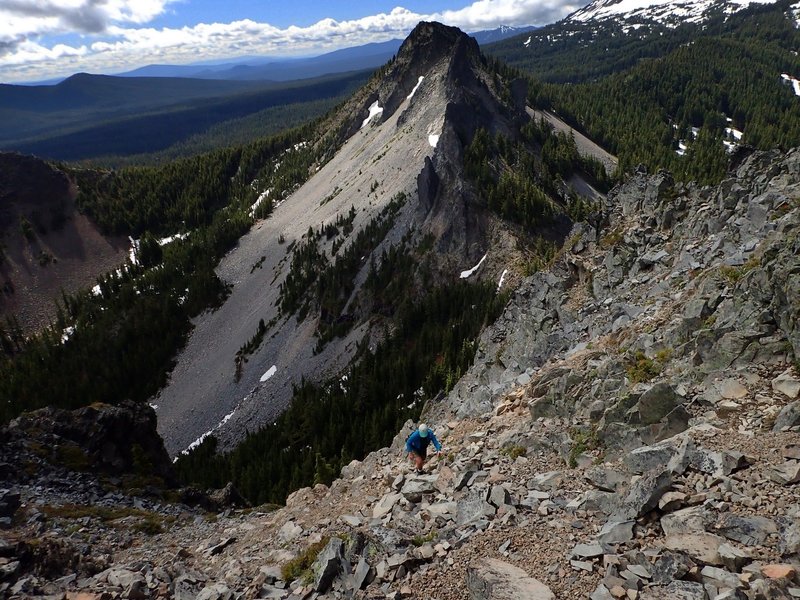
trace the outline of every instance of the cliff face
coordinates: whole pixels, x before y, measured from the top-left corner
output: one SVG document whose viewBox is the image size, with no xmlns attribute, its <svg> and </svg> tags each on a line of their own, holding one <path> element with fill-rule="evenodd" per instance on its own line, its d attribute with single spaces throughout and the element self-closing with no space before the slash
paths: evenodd
<svg viewBox="0 0 800 600">
<path fill-rule="evenodd" d="M 153 538 L 133 532 L 130 522 L 104 522 L 98 515 L 84 515 L 77 534 L 64 534 L 76 522 L 46 506 L 68 501 L 26 485 L 0 504 L 14 515 L 14 529 L 4 533 L 1 593 L 29 596 L 77 591 L 134 598 L 316 597 L 519 598 L 760 599 L 791 598 L 800 583 L 800 507 L 796 488 L 800 480 L 800 379 L 796 366 L 799 304 L 800 149 L 785 154 L 755 153 L 717 187 L 676 186 L 667 173 L 639 173 L 608 196 L 603 225 L 577 227 L 553 267 L 522 282 L 501 320 L 485 332 L 475 365 L 450 395 L 427 407 L 425 416 L 445 446 L 442 456 L 431 461 L 425 474 L 412 473 L 402 449 L 413 423 L 397 434 L 394 444 L 346 467 L 334 484 L 299 490 L 277 511 L 224 512 L 211 519 L 165 518 L 178 504 L 149 505 L 136 519 L 159 518 Z M 27 572 L 19 545 L 34 534 L 73 547 L 88 540 L 108 553 L 103 564 L 84 568 L 82 578 L 57 578 L 70 571 Z"/>
<path fill-rule="evenodd" d="M 55 316 L 55 302 L 60 299 L 62 290 L 70 293 L 93 286 L 98 276 L 120 265 L 126 260 L 129 246 L 126 238 L 104 236 L 86 216 L 80 214 L 75 205 L 76 188 L 67 173 L 35 157 L 9 153 L 0 153 L 0 318 L 15 316 L 26 335 L 47 325 Z"/>
</svg>

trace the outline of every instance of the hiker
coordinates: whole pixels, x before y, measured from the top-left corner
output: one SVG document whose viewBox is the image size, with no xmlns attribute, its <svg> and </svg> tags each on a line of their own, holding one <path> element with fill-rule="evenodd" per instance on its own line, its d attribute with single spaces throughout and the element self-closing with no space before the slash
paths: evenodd
<svg viewBox="0 0 800 600">
<path fill-rule="evenodd" d="M 421 472 L 427 457 L 427 447 L 432 442 L 437 452 L 437 456 L 441 454 L 441 444 L 431 429 L 426 424 L 422 423 L 408 438 L 406 442 L 406 450 L 409 454 L 409 458 L 414 464 L 417 471 Z"/>
</svg>

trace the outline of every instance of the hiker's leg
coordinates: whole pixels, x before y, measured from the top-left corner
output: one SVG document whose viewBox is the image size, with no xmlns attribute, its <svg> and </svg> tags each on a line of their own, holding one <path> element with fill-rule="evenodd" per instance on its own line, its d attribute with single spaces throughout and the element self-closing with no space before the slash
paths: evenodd
<svg viewBox="0 0 800 600">
<path fill-rule="evenodd" d="M 425 458 L 415 452 L 411 452 L 409 456 L 414 465 L 417 470 L 421 470 L 425 462 Z"/>
</svg>

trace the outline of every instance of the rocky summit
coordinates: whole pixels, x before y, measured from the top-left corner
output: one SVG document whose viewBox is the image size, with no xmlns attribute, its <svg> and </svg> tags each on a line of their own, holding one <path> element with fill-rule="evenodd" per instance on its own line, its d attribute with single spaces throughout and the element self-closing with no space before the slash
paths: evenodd
<svg viewBox="0 0 800 600">
<path fill-rule="evenodd" d="M 414 425 L 409 421 L 391 445 L 345 467 L 333 485 L 299 489 L 281 506 L 240 507 L 231 488 L 215 503 L 203 492 L 171 489 L 163 445 L 153 444 L 154 423 L 150 409 L 92 407 L 54 417 L 51 410 L 21 417 L 2 431 L 4 488 L 0 494 L 0 597 L 78 600 L 168 598 L 207 600 L 242 598 L 620 599 L 663 600 L 784 599 L 800 597 L 800 376 L 795 359 L 800 348 L 800 150 L 752 154 L 718 187 L 676 184 L 666 171 L 651 176 L 641 170 L 609 194 L 593 223 L 577 225 L 551 267 L 523 280 L 500 319 L 483 333 L 475 363 L 450 394 L 428 404 L 424 413 L 444 445 L 443 453 L 429 462 L 424 473 L 413 472 L 402 447 Z M 102 456 L 110 456 L 134 472 L 146 464 L 163 465 L 160 481 L 114 478 L 104 467 Z M 95 435 L 74 435 L 81 426 Z"/>
</svg>

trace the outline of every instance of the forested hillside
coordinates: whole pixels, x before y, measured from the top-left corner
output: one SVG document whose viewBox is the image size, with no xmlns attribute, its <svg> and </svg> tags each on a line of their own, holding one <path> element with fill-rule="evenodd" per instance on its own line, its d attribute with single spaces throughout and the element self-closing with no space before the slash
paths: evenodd
<svg viewBox="0 0 800 600">
<path fill-rule="evenodd" d="M 786 149 L 800 143 L 800 99 L 782 73 L 795 77 L 800 73 L 800 62 L 794 50 L 800 46 L 800 31 L 788 14 L 789 2 L 753 7 L 723 20 L 719 18 L 701 26 L 689 24 L 671 30 L 653 23 L 634 30 L 629 24 L 559 23 L 533 33 L 530 45 L 524 46 L 521 37 L 492 46 L 487 51 L 533 77 L 530 101 L 536 106 L 553 109 L 559 116 L 618 155 L 622 172 L 642 162 L 650 168 L 668 168 L 683 180 L 696 180 L 706 183 L 717 181 L 723 176 L 735 146 L 747 145 L 762 149 L 777 147 Z"/>
</svg>

